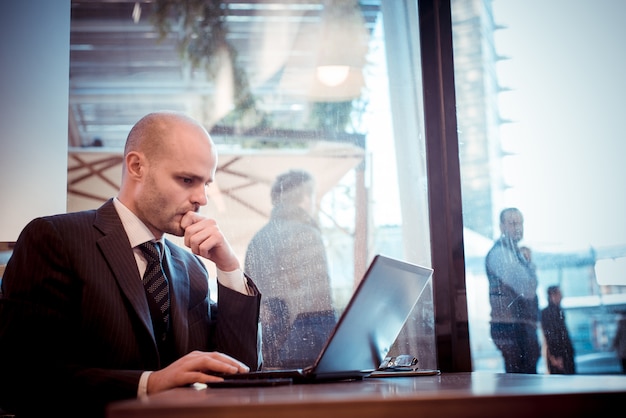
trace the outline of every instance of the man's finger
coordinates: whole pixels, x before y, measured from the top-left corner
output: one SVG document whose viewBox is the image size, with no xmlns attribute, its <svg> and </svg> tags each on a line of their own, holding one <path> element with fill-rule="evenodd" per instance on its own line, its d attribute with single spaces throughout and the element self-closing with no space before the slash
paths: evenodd
<svg viewBox="0 0 626 418">
<path fill-rule="evenodd" d="M 182 217 L 180 225 L 181 225 L 181 228 L 185 229 L 189 226 L 203 219 L 204 218 L 200 215 L 192 211 L 189 211 Z"/>
</svg>

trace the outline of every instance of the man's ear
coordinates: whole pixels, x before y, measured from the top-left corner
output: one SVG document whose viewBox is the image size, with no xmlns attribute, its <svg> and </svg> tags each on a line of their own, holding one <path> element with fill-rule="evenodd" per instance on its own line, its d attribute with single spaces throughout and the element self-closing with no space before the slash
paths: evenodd
<svg viewBox="0 0 626 418">
<path fill-rule="evenodd" d="M 143 154 L 133 151 L 128 153 L 125 157 L 125 161 L 129 177 L 137 179 L 142 177 L 144 173 L 144 161 Z"/>
</svg>

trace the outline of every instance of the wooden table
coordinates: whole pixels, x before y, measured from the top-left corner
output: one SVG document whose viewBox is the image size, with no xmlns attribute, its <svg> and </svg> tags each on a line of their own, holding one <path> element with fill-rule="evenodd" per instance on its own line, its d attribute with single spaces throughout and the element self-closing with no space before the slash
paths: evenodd
<svg viewBox="0 0 626 418">
<path fill-rule="evenodd" d="M 375 418 L 403 416 L 435 417 L 521 417 L 525 418 L 548 417 L 552 418 L 589 416 L 594 417 L 625 416 L 626 394 L 626 375 L 576 375 L 572 376 L 504 374 L 480 372 L 413 377 L 367 378 L 361 381 L 282 386 L 208 389 L 180 388 L 154 395 L 145 400 L 124 401 L 110 404 L 107 418 L 172 417 L 180 418 L 205 417 L 279 418 L 321 418 L 344 417 Z"/>
</svg>

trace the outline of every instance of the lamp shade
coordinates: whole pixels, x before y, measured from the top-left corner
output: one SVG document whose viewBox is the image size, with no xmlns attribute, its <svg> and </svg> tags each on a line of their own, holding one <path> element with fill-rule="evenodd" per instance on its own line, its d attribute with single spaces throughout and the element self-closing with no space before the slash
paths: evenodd
<svg viewBox="0 0 626 418">
<path fill-rule="evenodd" d="M 324 11 L 322 15 L 321 38 L 318 43 L 318 50 L 316 67 L 314 75 L 315 79 L 312 83 L 309 97 L 313 100 L 324 101 L 342 101 L 349 100 L 359 97 L 364 84 L 363 69 L 366 63 L 369 40 L 369 35 L 363 16 L 356 0 L 327 0 L 324 4 Z"/>
</svg>

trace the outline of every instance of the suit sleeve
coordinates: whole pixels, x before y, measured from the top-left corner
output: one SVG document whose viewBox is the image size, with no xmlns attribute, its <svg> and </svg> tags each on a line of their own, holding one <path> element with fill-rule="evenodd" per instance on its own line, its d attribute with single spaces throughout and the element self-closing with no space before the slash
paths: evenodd
<svg viewBox="0 0 626 418">
<path fill-rule="evenodd" d="M 246 276 L 248 287 L 255 293 L 251 295 L 244 295 L 218 283 L 218 299 L 216 313 L 217 324 L 216 329 L 216 349 L 229 355 L 243 362 L 252 370 L 257 370 L 261 365 L 259 322 L 259 314 L 261 295 L 252 280 Z"/>
<path fill-rule="evenodd" d="M 136 392 L 141 370 L 103 370 L 76 364 L 81 337 L 79 323 L 82 317 L 80 302 L 80 280 L 72 269 L 73 263 L 62 235 L 55 224 L 45 219 L 38 219 L 31 222 L 20 235 L 6 269 L 2 284 L 3 294 L 0 300 L 0 403 L 5 409 L 23 408 L 18 411 L 36 414 L 39 408 L 53 410 L 58 406 L 65 405 L 68 411 L 68 396 L 72 398 L 71 407 L 77 410 L 102 408 L 108 400 L 132 397 Z M 45 385 L 45 390 L 38 394 L 38 402 L 32 402 L 32 385 L 40 379 L 51 384 Z M 91 384 L 99 384 L 99 391 L 89 391 Z"/>
</svg>

